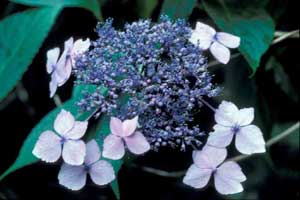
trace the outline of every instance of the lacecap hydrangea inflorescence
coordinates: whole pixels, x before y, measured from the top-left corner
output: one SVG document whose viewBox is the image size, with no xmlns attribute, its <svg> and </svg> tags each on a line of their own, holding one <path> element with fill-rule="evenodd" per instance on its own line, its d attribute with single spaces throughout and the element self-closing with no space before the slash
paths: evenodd
<svg viewBox="0 0 300 200">
<path fill-rule="evenodd" d="M 76 57 L 76 64 L 73 69 L 77 78 L 76 84 L 92 84 L 97 85 L 99 89 L 93 94 L 86 93 L 78 105 L 84 110 L 98 109 L 99 114 L 105 113 L 110 116 L 116 116 L 123 120 L 139 116 L 139 122 L 141 130 L 151 145 L 152 149 L 156 150 L 161 146 L 177 146 L 185 151 L 186 145 L 201 145 L 200 139 L 203 134 L 197 125 L 191 125 L 194 111 L 201 109 L 203 97 L 213 97 L 219 94 L 220 89 L 212 83 L 212 76 L 207 70 L 207 60 L 200 48 L 189 41 L 192 30 L 184 19 L 173 21 L 162 15 L 158 23 L 153 23 L 149 20 L 142 20 L 125 25 L 124 30 L 117 30 L 112 26 L 113 20 L 109 19 L 97 25 L 96 31 L 100 37 L 91 43 L 91 49 Z M 106 96 L 99 91 L 104 87 L 108 89 Z M 125 104 L 120 104 L 119 98 L 127 99 Z"/>
</svg>

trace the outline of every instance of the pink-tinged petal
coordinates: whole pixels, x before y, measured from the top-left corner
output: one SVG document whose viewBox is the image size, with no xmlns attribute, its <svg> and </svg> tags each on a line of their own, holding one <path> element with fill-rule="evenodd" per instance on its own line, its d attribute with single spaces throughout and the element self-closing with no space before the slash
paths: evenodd
<svg viewBox="0 0 300 200">
<path fill-rule="evenodd" d="M 86 154 L 84 163 L 87 165 L 91 164 L 99 160 L 101 156 L 99 147 L 96 141 L 94 139 L 90 141 L 86 144 Z"/>
<path fill-rule="evenodd" d="M 235 125 L 234 118 L 234 117 L 239 110 L 238 109 L 232 102 L 224 101 L 222 101 L 215 113 L 215 121 L 219 124 L 223 126 L 231 126 Z"/>
<path fill-rule="evenodd" d="M 214 176 L 214 180 L 216 189 L 220 194 L 227 195 L 232 194 L 239 193 L 243 191 L 243 188 L 239 181 L 225 177 L 222 176 L 218 174 L 218 171 L 217 171 Z"/>
<path fill-rule="evenodd" d="M 194 163 L 198 166 L 197 167 L 205 169 L 210 168 L 208 169 L 213 169 L 215 168 L 224 161 L 227 156 L 227 150 L 224 148 L 217 148 L 212 146 L 206 145 L 205 145 L 201 151 L 194 151 L 193 156 Z"/>
<path fill-rule="evenodd" d="M 124 143 L 121 138 L 112 134 L 110 134 L 104 139 L 103 150 L 103 157 L 105 157 L 113 160 L 117 160 L 121 159 L 124 155 L 125 154 L 125 150 Z"/>
<path fill-rule="evenodd" d="M 203 169 L 199 168 L 194 164 L 192 165 L 191 165 L 187 171 L 185 176 L 183 179 L 183 183 L 197 189 L 205 187 L 208 183 L 212 173 L 212 170 L 210 169 Z"/>
<path fill-rule="evenodd" d="M 220 32 L 216 34 L 217 41 L 221 43 L 225 46 L 229 48 L 235 48 L 239 47 L 240 43 L 240 37 L 227 33 L 221 32 Z"/>
<path fill-rule="evenodd" d="M 230 58 L 230 53 L 229 49 L 218 42 L 214 42 L 210 47 L 210 51 L 215 58 L 221 63 L 223 64 L 227 64 L 229 62 Z"/>
<path fill-rule="evenodd" d="M 127 137 L 124 137 L 124 139 L 129 150 L 131 152 L 135 154 L 142 154 L 150 150 L 150 145 L 148 141 L 147 141 L 145 137 L 142 133 L 138 131 Z"/>
<path fill-rule="evenodd" d="M 60 49 L 58 48 L 54 48 L 52 49 L 47 51 L 47 58 L 46 69 L 48 74 L 52 73 L 55 69 L 58 59 L 60 51 Z"/>
<path fill-rule="evenodd" d="M 231 127 L 226 127 L 216 124 L 214 127 L 214 131 L 210 133 L 207 141 L 207 145 L 208 143 L 209 145 L 221 148 L 227 147 L 231 142 L 233 138 L 234 133 L 231 131 Z"/>
<path fill-rule="evenodd" d="M 44 131 L 39 137 L 32 152 L 36 157 L 46 162 L 54 162 L 58 160 L 60 158 L 62 149 L 61 148 L 61 138 L 51 131 Z"/>
<path fill-rule="evenodd" d="M 81 165 L 84 163 L 84 159 L 86 154 L 86 148 L 85 143 L 81 140 L 67 140 L 64 142 L 62 154 L 63 159 L 67 164 L 74 165 Z"/>
<path fill-rule="evenodd" d="M 249 155 L 255 153 L 264 153 L 266 150 L 265 143 L 262 132 L 261 131 L 257 126 L 253 125 L 248 125 L 250 126 L 241 127 L 240 131 L 236 134 L 236 139 L 235 144 L 238 151 L 244 154 L 248 154 Z"/>
<path fill-rule="evenodd" d="M 138 123 L 138 116 L 134 117 L 134 118 L 129 120 L 125 120 L 123 123 L 123 137 L 130 136 L 132 134 L 133 134 L 137 127 Z"/>
<path fill-rule="evenodd" d="M 254 109 L 252 108 L 242 108 L 244 109 L 240 109 L 235 115 L 235 121 L 238 125 L 243 126 L 245 126 L 251 124 L 251 123 L 254 119 Z"/>
<path fill-rule="evenodd" d="M 52 98 L 56 92 L 58 85 L 56 79 L 57 78 L 53 75 L 51 75 L 51 80 L 49 84 L 50 96 L 50 98 Z"/>
<path fill-rule="evenodd" d="M 54 122 L 54 128 L 56 132 L 63 136 L 65 136 L 65 134 L 73 128 L 75 121 L 75 120 L 72 114 L 69 112 L 63 109 L 62 110 L 57 116 Z"/>
<path fill-rule="evenodd" d="M 81 54 L 88 50 L 90 46 L 90 41 L 88 37 L 86 40 L 79 39 L 75 41 L 72 49 L 72 56 L 77 56 L 75 55 Z"/>
<path fill-rule="evenodd" d="M 216 33 L 216 31 L 211 27 L 207 25 L 200 22 L 197 22 L 196 24 L 196 28 L 192 32 L 191 38 L 188 40 L 195 45 L 198 45 L 201 49 L 205 50 L 209 48 L 213 41 L 214 36 Z"/>
<path fill-rule="evenodd" d="M 218 175 L 241 182 L 245 181 L 246 179 L 246 177 L 242 171 L 240 166 L 235 162 L 231 161 L 226 161 L 228 162 L 224 162 L 220 167 L 218 167 L 217 171 Z"/>
<path fill-rule="evenodd" d="M 98 185 L 105 185 L 110 183 L 116 178 L 115 175 L 112 165 L 109 162 L 102 160 L 91 165 L 89 173 L 93 182 Z"/>
<path fill-rule="evenodd" d="M 86 131 L 88 126 L 88 122 L 86 121 L 75 121 L 73 128 L 66 133 L 65 136 L 66 138 L 71 139 L 75 139 L 73 140 L 80 139 L 84 135 Z"/>
<path fill-rule="evenodd" d="M 123 128 L 122 122 L 121 120 L 115 117 L 111 117 L 110 124 L 110 129 L 112 134 L 119 136 L 123 136 L 123 130 L 122 126 Z"/>
<path fill-rule="evenodd" d="M 87 172 L 85 171 L 84 166 L 72 166 L 65 163 L 64 163 L 61 168 L 58 175 L 59 183 L 69 189 L 74 190 L 79 190 L 83 188 L 85 186 L 86 182 L 86 178 Z"/>
</svg>

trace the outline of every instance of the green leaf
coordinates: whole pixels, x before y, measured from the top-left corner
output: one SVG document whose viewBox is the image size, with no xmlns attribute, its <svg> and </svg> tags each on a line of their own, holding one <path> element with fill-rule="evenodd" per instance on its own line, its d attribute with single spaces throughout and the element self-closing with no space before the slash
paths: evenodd
<svg viewBox="0 0 300 200">
<path fill-rule="evenodd" d="M 275 29 L 273 20 L 266 12 L 263 7 L 258 7 L 251 1 L 240 2 L 239 4 L 225 4 L 225 1 L 221 0 L 202 0 L 203 4 L 208 14 L 214 21 L 223 31 L 231 33 L 240 37 L 241 39 L 241 44 L 239 49 L 249 64 L 254 74 L 259 66 L 261 57 L 266 51 L 269 47 L 273 39 Z"/>
<path fill-rule="evenodd" d="M 188 18 L 192 12 L 192 11 L 195 6 L 197 2 L 197 0 L 165 0 L 163 3 L 162 7 L 161 14 L 165 14 L 169 16 L 169 17 L 173 19 L 182 18 Z"/>
<path fill-rule="evenodd" d="M 0 22 L 0 81 L 1 85 L 0 96 L 1 101 L 21 78 L 23 74 L 27 69 L 38 50 L 41 46 L 55 20 L 61 9 L 61 7 L 44 7 L 46 8 L 33 9 L 18 13 L 10 16 L 1 21 Z"/>
<path fill-rule="evenodd" d="M 158 0 L 137 0 L 137 12 L 139 17 L 144 18 L 150 18 L 154 10 L 158 3 Z"/>
<path fill-rule="evenodd" d="M 32 153 L 33 148 L 41 133 L 46 130 L 53 130 L 53 124 L 56 117 L 59 112 L 63 109 L 69 111 L 74 115 L 77 120 L 84 120 L 88 118 L 93 111 L 87 112 L 81 112 L 79 107 L 76 106 L 76 102 L 83 96 L 75 96 L 77 97 L 73 97 L 62 105 L 61 107 L 58 107 L 53 110 L 44 117 L 32 130 L 24 142 L 22 146 L 18 156 L 14 163 L 0 176 L 0 180 L 1 180 L 9 174 L 21 168 L 39 161 Z M 90 91 L 93 91 L 92 87 Z"/>
<path fill-rule="evenodd" d="M 18 3 L 30 6 L 51 6 L 58 7 L 56 6 L 63 7 L 77 7 L 84 8 L 90 11 L 94 14 L 97 19 L 102 20 L 100 5 L 98 1 L 99 0 L 9 0 L 15 3 Z"/>
</svg>

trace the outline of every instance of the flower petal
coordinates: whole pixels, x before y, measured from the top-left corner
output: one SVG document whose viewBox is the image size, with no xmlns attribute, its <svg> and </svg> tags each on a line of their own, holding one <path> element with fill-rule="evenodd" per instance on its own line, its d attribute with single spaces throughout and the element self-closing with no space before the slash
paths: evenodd
<svg viewBox="0 0 300 200">
<path fill-rule="evenodd" d="M 228 162 L 224 162 L 220 167 L 218 167 L 217 171 L 218 175 L 223 176 L 221 177 L 226 177 L 230 179 L 236 180 L 240 182 L 242 182 L 246 180 L 246 177 L 242 171 L 240 166 L 235 162 L 231 161 L 226 161 Z"/>
<path fill-rule="evenodd" d="M 52 73 L 51 78 L 51 80 L 49 84 L 50 96 L 50 98 L 52 98 L 56 92 L 58 85 L 56 79 L 56 78 Z"/>
<path fill-rule="evenodd" d="M 86 131 L 88 126 L 88 122 L 86 121 L 75 121 L 73 128 L 66 133 L 65 136 L 66 138 L 71 139 L 80 139 L 84 135 Z"/>
<path fill-rule="evenodd" d="M 227 33 L 223 32 L 218 32 L 216 35 L 216 37 L 217 41 L 224 45 L 225 46 L 229 48 L 235 48 L 239 47 L 240 43 L 240 37 Z"/>
<path fill-rule="evenodd" d="M 254 119 L 254 109 L 252 108 L 244 108 L 242 109 L 241 109 L 236 113 L 234 118 L 235 118 L 236 123 L 241 126 L 245 126 L 251 124 L 251 123 Z"/>
<path fill-rule="evenodd" d="M 55 69 L 59 55 L 60 51 L 60 49 L 56 47 L 56 48 L 51 49 L 47 51 L 47 59 L 46 68 L 48 74 L 52 73 Z"/>
<path fill-rule="evenodd" d="M 187 171 L 185 176 L 183 179 L 183 183 L 197 189 L 205 187 L 208 183 L 212 173 L 212 169 L 203 169 L 199 168 L 194 164 L 192 164 Z"/>
<path fill-rule="evenodd" d="M 38 158 L 46 162 L 54 162 L 58 160 L 60 158 L 61 154 L 61 138 L 51 131 L 44 131 L 39 137 L 39 138 L 36 143 L 32 153 Z"/>
<path fill-rule="evenodd" d="M 137 127 L 138 123 L 138 116 L 134 117 L 134 118 L 129 120 L 125 120 L 123 123 L 123 138 L 124 136 L 128 136 L 132 134 L 133 134 Z"/>
<path fill-rule="evenodd" d="M 75 121 L 75 120 L 72 114 L 69 112 L 63 109 L 62 109 L 60 113 L 57 116 L 54 122 L 54 128 L 56 132 L 63 136 L 65 136 L 66 133 L 73 128 Z"/>
<path fill-rule="evenodd" d="M 198 168 L 207 169 L 213 169 L 215 168 L 224 161 L 227 156 L 227 150 L 224 148 L 217 148 L 212 146 L 206 145 L 205 145 L 201 151 L 194 151 L 193 154 L 193 159 Z"/>
<path fill-rule="evenodd" d="M 230 58 L 230 53 L 229 49 L 218 42 L 214 42 L 210 47 L 210 51 L 215 58 L 221 63 L 226 64 L 229 62 Z"/>
<path fill-rule="evenodd" d="M 115 160 L 121 159 L 124 156 L 125 152 L 124 141 L 123 143 L 122 138 L 119 137 L 112 134 L 110 134 L 104 139 L 103 152 L 103 157 L 104 157 Z"/>
<path fill-rule="evenodd" d="M 192 32 L 191 38 L 188 40 L 195 45 L 199 45 L 199 48 L 203 49 L 204 50 L 208 49 L 213 41 L 213 38 L 216 33 L 216 31 L 211 27 L 207 25 L 200 22 L 197 22 L 196 24 L 196 28 Z M 199 44 L 198 43 L 199 41 Z"/>
<path fill-rule="evenodd" d="M 238 109 L 232 102 L 224 101 L 222 101 L 215 113 L 215 121 L 219 124 L 223 126 L 231 126 L 235 125 L 234 118 L 234 117 L 239 110 Z"/>
<path fill-rule="evenodd" d="M 86 165 L 88 165 L 93 163 L 99 160 L 101 156 L 99 147 L 96 141 L 94 139 L 90 141 L 86 144 L 86 152 L 85 161 L 84 161 Z"/>
<path fill-rule="evenodd" d="M 207 144 L 217 147 L 222 148 L 227 147 L 231 142 L 233 138 L 234 133 L 232 132 L 230 127 L 226 127 L 216 124 L 214 127 L 214 131 L 210 133 L 207 142 Z"/>
<path fill-rule="evenodd" d="M 53 73 L 55 74 L 58 84 L 58 86 L 61 86 L 68 80 L 71 75 L 72 69 L 71 57 L 68 56 L 67 50 L 65 50 L 59 60 L 57 64 L 57 68 L 56 69 Z"/>
<path fill-rule="evenodd" d="M 110 127 L 111 133 L 118 136 L 122 136 L 123 134 L 123 130 L 122 126 L 123 128 L 122 122 L 121 120 L 115 117 L 111 117 L 110 123 Z"/>
<path fill-rule="evenodd" d="M 81 140 L 67 140 L 64 142 L 62 156 L 64 160 L 67 164 L 74 165 L 81 165 L 83 164 L 86 153 L 86 148 L 85 143 Z"/>
<path fill-rule="evenodd" d="M 86 182 L 86 178 L 87 172 L 85 171 L 84 166 L 72 166 L 65 163 L 64 163 L 61 168 L 58 175 L 59 183 L 69 189 L 74 190 L 79 190 L 83 188 L 85 186 Z"/>
<path fill-rule="evenodd" d="M 147 141 L 145 137 L 142 133 L 138 131 L 127 137 L 124 137 L 124 139 L 129 150 L 131 152 L 135 154 L 142 154 L 150 150 L 150 145 L 148 141 Z"/>
<path fill-rule="evenodd" d="M 93 182 L 98 185 L 105 185 L 111 182 L 116 178 L 115 175 L 112 165 L 109 162 L 102 160 L 91 165 L 89 173 Z"/>
<path fill-rule="evenodd" d="M 243 191 L 243 188 L 240 182 L 236 180 L 227 178 L 228 177 L 224 177 L 218 174 L 218 171 L 214 176 L 214 180 L 216 189 L 219 193 L 225 195 L 239 193 Z"/>
<path fill-rule="evenodd" d="M 236 134 L 236 139 L 235 144 L 238 151 L 244 154 L 262 153 L 266 151 L 265 144 L 265 143 L 262 132 L 261 131 L 257 126 L 253 125 L 247 125 L 249 126 L 241 127 L 240 131 Z"/>
<path fill-rule="evenodd" d="M 83 41 L 82 39 L 79 39 L 75 41 L 72 49 L 72 56 L 77 56 L 75 55 L 81 54 L 88 50 L 90 46 L 90 41 L 88 37 L 87 39 Z"/>
</svg>

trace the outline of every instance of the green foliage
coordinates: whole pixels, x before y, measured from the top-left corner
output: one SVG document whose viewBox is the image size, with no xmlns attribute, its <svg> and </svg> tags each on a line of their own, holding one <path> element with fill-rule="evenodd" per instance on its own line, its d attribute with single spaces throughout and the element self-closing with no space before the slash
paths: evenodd
<svg viewBox="0 0 300 200">
<path fill-rule="evenodd" d="M 158 0 L 137 0 L 137 12 L 139 17 L 144 18 L 150 18 L 153 12 L 153 11 L 157 5 L 158 4 Z"/>
<path fill-rule="evenodd" d="M 57 16 L 61 9 L 60 7 L 44 7 L 46 8 L 33 9 L 12 15 L 6 18 L 0 22 L 0 81 L 1 85 L 0 96 L 1 101 L 21 78 L 23 74 L 27 69 L 38 50 L 41 46 L 49 31 Z"/>
<path fill-rule="evenodd" d="M 188 18 L 191 13 L 197 2 L 197 0 L 165 0 L 162 6 L 161 14 L 165 14 L 172 18 L 172 19 L 183 18 Z"/>
<path fill-rule="evenodd" d="M 69 111 L 74 115 L 77 120 L 84 120 L 88 118 L 93 111 L 87 112 L 82 113 L 76 105 L 75 106 L 76 102 L 82 97 L 79 95 L 77 96 L 72 98 L 66 102 L 60 107 L 58 107 L 53 110 L 44 117 L 32 130 L 24 142 L 22 146 L 18 156 L 15 162 L 0 176 L 0 180 L 7 176 L 9 174 L 21 168 L 34 163 L 38 161 L 38 160 L 32 153 L 33 148 L 41 133 L 46 130 L 53 130 L 53 127 L 54 121 L 57 115 L 61 110 L 62 109 Z M 92 88 L 88 88 L 89 91 L 93 91 L 95 89 L 91 87 Z M 78 92 L 78 89 L 75 90 Z"/>
<path fill-rule="evenodd" d="M 95 16 L 97 18 L 101 21 L 102 17 L 100 7 L 98 0 L 11 0 L 12 2 L 17 3 L 18 3 L 30 6 L 41 6 L 60 7 L 77 7 L 84 8 L 91 11 Z"/>
<path fill-rule="evenodd" d="M 203 3 L 204 7 L 208 14 L 214 21 L 223 31 L 231 33 L 237 35 L 241 38 L 241 44 L 239 49 L 251 67 L 254 74 L 259 66 L 261 57 L 266 51 L 269 47 L 273 39 L 275 29 L 273 20 L 266 12 L 263 7 L 257 7 L 262 4 L 255 4 L 251 1 L 246 1 L 249 3 L 241 2 L 237 3 L 225 4 L 225 1 L 217 0 L 204 0 Z"/>
</svg>

